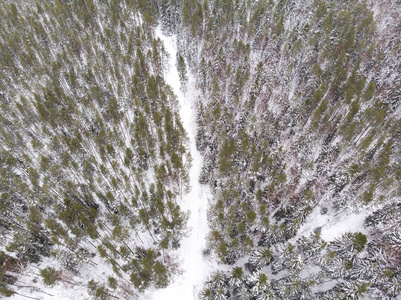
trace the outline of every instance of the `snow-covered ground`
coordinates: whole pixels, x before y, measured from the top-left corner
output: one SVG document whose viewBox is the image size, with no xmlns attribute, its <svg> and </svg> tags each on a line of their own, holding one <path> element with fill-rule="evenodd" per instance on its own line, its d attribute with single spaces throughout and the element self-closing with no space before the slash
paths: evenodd
<svg viewBox="0 0 401 300">
<path fill-rule="evenodd" d="M 301 226 L 295 239 L 296 239 L 302 236 L 309 236 L 309 234 L 313 232 L 313 230 L 319 227 L 321 228 L 321 235 L 322 239 L 328 242 L 332 241 L 340 237 L 344 234 L 348 232 L 361 232 L 367 235 L 367 231 L 364 227 L 363 223 L 365 219 L 370 213 L 367 211 L 363 211 L 358 213 L 349 211 L 350 212 L 342 211 L 339 213 L 335 213 L 329 210 L 326 214 L 321 214 L 321 207 L 317 206 L 308 217 L 305 223 Z"/>
<path fill-rule="evenodd" d="M 175 277 L 173 283 L 166 288 L 145 294 L 145 299 L 164 300 L 172 300 L 183 299 L 187 300 L 196 299 L 204 278 L 213 268 L 211 263 L 203 257 L 202 251 L 205 247 L 206 241 L 206 235 L 208 231 L 207 214 L 208 198 L 211 198 L 211 194 L 208 186 L 199 184 L 198 180 L 203 162 L 201 154 L 197 151 L 195 142 L 196 130 L 195 91 L 193 77 L 189 76 L 186 93 L 182 93 L 178 72 L 176 66 L 176 57 L 177 49 L 175 36 L 166 37 L 159 28 L 156 32 L 157 36 L 162 40 L 166 49 L 170 56 L 170 67 L 165 77 L 166 82 L 172 87 L 174 92 L 177 96 L 180 104 L 180 114 L 183 125 L 186 130 L 190 140 L 190 149 L 193 160 L 190 172 L 190 179 L 191 191 L 182 198 L 179 203 L 183 211 L 189 211 L 190 215 L 188 223 L 188 236 L 183 239 L 180 247 L 176 253 L 178 257 L 182 274 Z"/>
</svg>

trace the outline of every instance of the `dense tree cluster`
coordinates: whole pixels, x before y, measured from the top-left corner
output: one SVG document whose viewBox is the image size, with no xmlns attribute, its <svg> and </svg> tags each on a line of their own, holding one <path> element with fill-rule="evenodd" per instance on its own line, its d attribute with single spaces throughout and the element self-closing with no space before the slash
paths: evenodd
<svg viewBox="0 0 401 300">
<path fill-rule="evenodd" d="M 96 266 L 99 257 L 115 275 L 112 288 L 108 287 L 95 276 L 92 287 L 97 297 L 120 295 L 130 289 L 142 291 L 149 286 L 164 287 L 170 281 L 172 267 L 162 255 L 166 250 L 178 247 L 186 225 L 187 216 L 177 204 L 176 198 L 188 189 L 188 171 L 191 161 L 186 134 L 179 117 L 176 97 L 164 80 L 168 56 L 161 41 L 154 36 L 152 28 L 155 22 L 138 1 L 108 1 L 6 1 L 0 9 L 1 24 L 0 41 L 1 56 L 0 89 L 1 108 L 0 151 L 0 214 L 1 244 L 5 259 L 16 267 L 8 267 L 1 271 L 1 293 L 8 296 L 14 289 L 15 278 L 8 274 L 12 271 L 21 272 L 31 264 L 39 263 L 43 257 L 50 257 L 57 261 L 60 269 L 44 266 L 40 273 L 45 284 L 52 285 L 64 269 L 77 275 L 84 266 Z"/>
<path fill-rule="evenodd" d="M 188 171 L 191 163 L 187 136 L 180 120 L 176 96 L 164 80 L 168 57 L 161 41 L 154 34 L 157 24 L 167 34 L 177 34 L 177 68 L 183 92 L 189 87 L 189 78 L 195 78 L 197 119 L 196 146 L 205 159 L 199 182 L 210 186 L 213 196 L 208 213 L 209 229 L 206 254 L 229 267 L 211 273 L 198 297 L 204 299 L 331 299 L 393 298 L 401 294 L 400 180 L 401 146 L 400 4 L 396 1 L 282 0 L 101 0 L 27 1 L 5 1 L 0 10 L 0 142 L 0 294 L 6 296 L 19 292 L 18 275 L 40 263 L 39 279 L 50 287 L 61 281 L 85 285 L 94 299 L 131 298 L 147 289 L 166 287 L 177 268 L 167 252 L 179 247 L 188 216 L 179 207 L 177 198 L 189 189 Z M 335 218 L 365 211 L 364 227 L 342 234 L 331 240 L 324 240 L 321 228 L 305 228 L 313 216 Z M 65 274 L 79 275 L 82 269 L 95 266 L 100 262 L 108 266 L 106 278 L 95 274 L 86 283 L 69 281 Z"/>
<path fill-rule="evenodd" d="M 160 17 L 163 28 L 178 35 L 181 53 L 195 78 L 198 91 L 197 146 L 205 158 L 199 181 L 212 187 L 214 198 L 208 217 L 211 229 L 207 243 L 219 262 L 234 265 L 233 274 L 243 274 L 243 283 L 233 290 L 233 282 L 238 282 L 236 275 L 218 273 L 219 281 L 212 278 L 206 283 L 202 297 L 209 299 L 259 299 L 258 292 L 254 291 L 256 271 L 282 274 L 279 280 L 272 280 L 260 299 L 274 298 L 295 299 L 316 297 L 320 299 L 360 298 L 367 294 L 373 297 L 392 297 L 400 292 L 396 288 L 388 289 L 386 279 L 397 285 L 400 270 L 397 265 L 399 228 L 392 222 L 400 192 L 400 135 L 399 53 L 400 37 L 396 35 L 400 16 L 387 12 L 400 9 L 399 5 L 389 1 L 371 1 L 369 5 L 362 1 L 212 1 L 187 1 L 161 1 Z M 343 215 L 365 210 L 371 213 L 384 204 L 383 208 L 366 219 L 366 233 L 348 233 L 330 243 L 322 240 L 316 233 L 310 237 L 299 236 L 299 228 L 308 221 L 311 213 Z M 371 277 L 377 275 L 374 265 L 387 269 L 390 277 L 372 282 Z M 173 18 L 162 7 L 172 7 L 168 10 L 180 14 L 181 19 Z M 318 272 L 310 276 L 300 275 L 315 267 Z M 244 267 L 243 271 L 236 273 L 237 267 Z M 249 262 L 241 266 L 244 257 Z"/>
</svg>

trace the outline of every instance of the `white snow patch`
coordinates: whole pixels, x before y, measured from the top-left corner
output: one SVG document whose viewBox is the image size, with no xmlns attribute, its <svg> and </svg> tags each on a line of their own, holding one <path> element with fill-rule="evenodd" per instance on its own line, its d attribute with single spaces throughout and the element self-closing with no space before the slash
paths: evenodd
<svg viewBox="0 0 401 300">
<path fill-rule="evenodd" d="M 307 236 L 312 233 L 315 228 L 321 227 L 321 236 L 323 240 L 328 241 L 332 241 L 337 238 L 340 237 L 347 232 L 361 232 L 367 234 L 363 224 L 365 219 L 369 214 L 366 210 L 359 213 L 347 213 L 343 211 L 339 213 L 330 212 L 330 211 L 326 214 L 321 214 L 321 207 L 317 206 L 312 212 L 307 219 L 307 222 L 301 226 L 297 236 Z"/>
<path fill-rule="evenodd" d="M 299 275 L 300 278 L 305 279 L 312 276 L 313 275 L 318 273 L 322 270 L 321 269 L 319 266 L 313 265 L 308 265 L 304 268 L 302 269 Z"/>
<path fill-rule="evenodd" d="M 354 213 L 347 215 L 340 214 L 340 218 L 335 218 L 327 224 L 322 227 L 321 236 L 323 240 L 328 241 L 333 241 L 334 239 L 339 237 L 347 232 L 364 232 L 366 231 L 363 225 L 363 223 L 368 214 L 367 212 L 363 212 L 359 214 Z"/>
<path fill-rule="evenodd" d="M 340 280 L 330 280 L 326 282 L 325 282 L 322 284 L 316 285 L 318 286 L 313 286 L 311 289 L 313 293 L 323 292 L 328 291 L 332 289 L 336 286 L 339 281 Z"/>
</svg>

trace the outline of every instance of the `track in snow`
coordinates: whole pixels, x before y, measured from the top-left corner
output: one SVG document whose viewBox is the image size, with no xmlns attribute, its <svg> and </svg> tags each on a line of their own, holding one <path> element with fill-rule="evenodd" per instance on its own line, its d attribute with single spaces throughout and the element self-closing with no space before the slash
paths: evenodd
<svg viewBox="0 0 401 300">
<path fill-rule="evenodd" d="M 154 291 L 147 299 L 162 300 L 172 300 L 183 299 L 187 300 L 196 299 L 203 280 L 212 268 L 210 263 L 202 256 L 202 251 L 205 247 L 206 239 L 206 235 L 208 231 L 207 214 L 208 199 L 210 195 L 209 187 L 199 183 L 198 180 L 203 163 L 202 155 L 197 151 L 195 142 L 196 132 L 196 120 L 194 80 L 190 76 L 185 95 L 180 88 L 181 86 L 178 73 L 176 66 L 176 59 L 177 49 L 175 36 L 169 37 L 162 34 L 159 27 L 155 33 L 163 42 L 165 48 L 170 55 L 169 70 L 165 76 L 166 83 L 170 85 L 177 96 L 180 106 L 180 114 L 183 125 L 189 137 L 190 143 L 190 150 L 193 160 L 191 169 L 189 174 L 190 178 L 191 192 L 183 196 L 179 204 L 182 210 L 190 213 L 188 224 L 189 232 L 188 236 L 183 238 L 181 246 L 176 253 L 180 263 L 180 268 L 183 272 L 182 275 L 176 276 L 173 283 L 164 289 Z"/>
</svg>

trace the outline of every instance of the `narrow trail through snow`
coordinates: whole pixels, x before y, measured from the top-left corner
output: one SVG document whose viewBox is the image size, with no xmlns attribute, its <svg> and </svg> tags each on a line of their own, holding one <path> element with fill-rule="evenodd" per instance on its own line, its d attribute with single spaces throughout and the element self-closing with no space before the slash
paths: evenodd
<svg viewBox="0 0 401 300">
<path fill-rule="evenodd" d="M 162 300 L 187 300 L 196 299 L 202 282 L 204 278 L 212 268 L 210 263 L 203 257 L 202 252 L 206 242 L 205 238 L 208 231 L 207 214 L 208 199 L 210 195 L 209 186 L 201 185 L 198 181 L 203 162 L 201 154 L 197 151 L 195 139 L 196 135 L 196 121 L 195 100 L 194 85 L 193 78 L 190 77 L 185 95 L 180 88 L 181 86 L 178 73 L 176 66 L 176 59 L 177 49 L 175 36 L 168 37 L 162 34 L 159 28 L 156 32 L 157 36 L 163 41 L 165 48 L 170 55 L 169 70 L 165 76 L 166 82 L 172 87 L 175 94 L 177 95 L 180 106 L 180 114 L 183 125 L 190 139 L 190 150 L 193 160 L 190 172 L 190 181 L 191 189 L 190 193 L 184 195 L 180 203 L 181 209 L 190 213 L 188 224 L 189 232 L 188 236 L 183 238 L 181 246 L 176 252 L 180 263 L 180 268 L 183 272 L 182 275 L 176 276 L 173 283 L 164 289 L 154 291 L 147 299 Z"/>
</svg>

